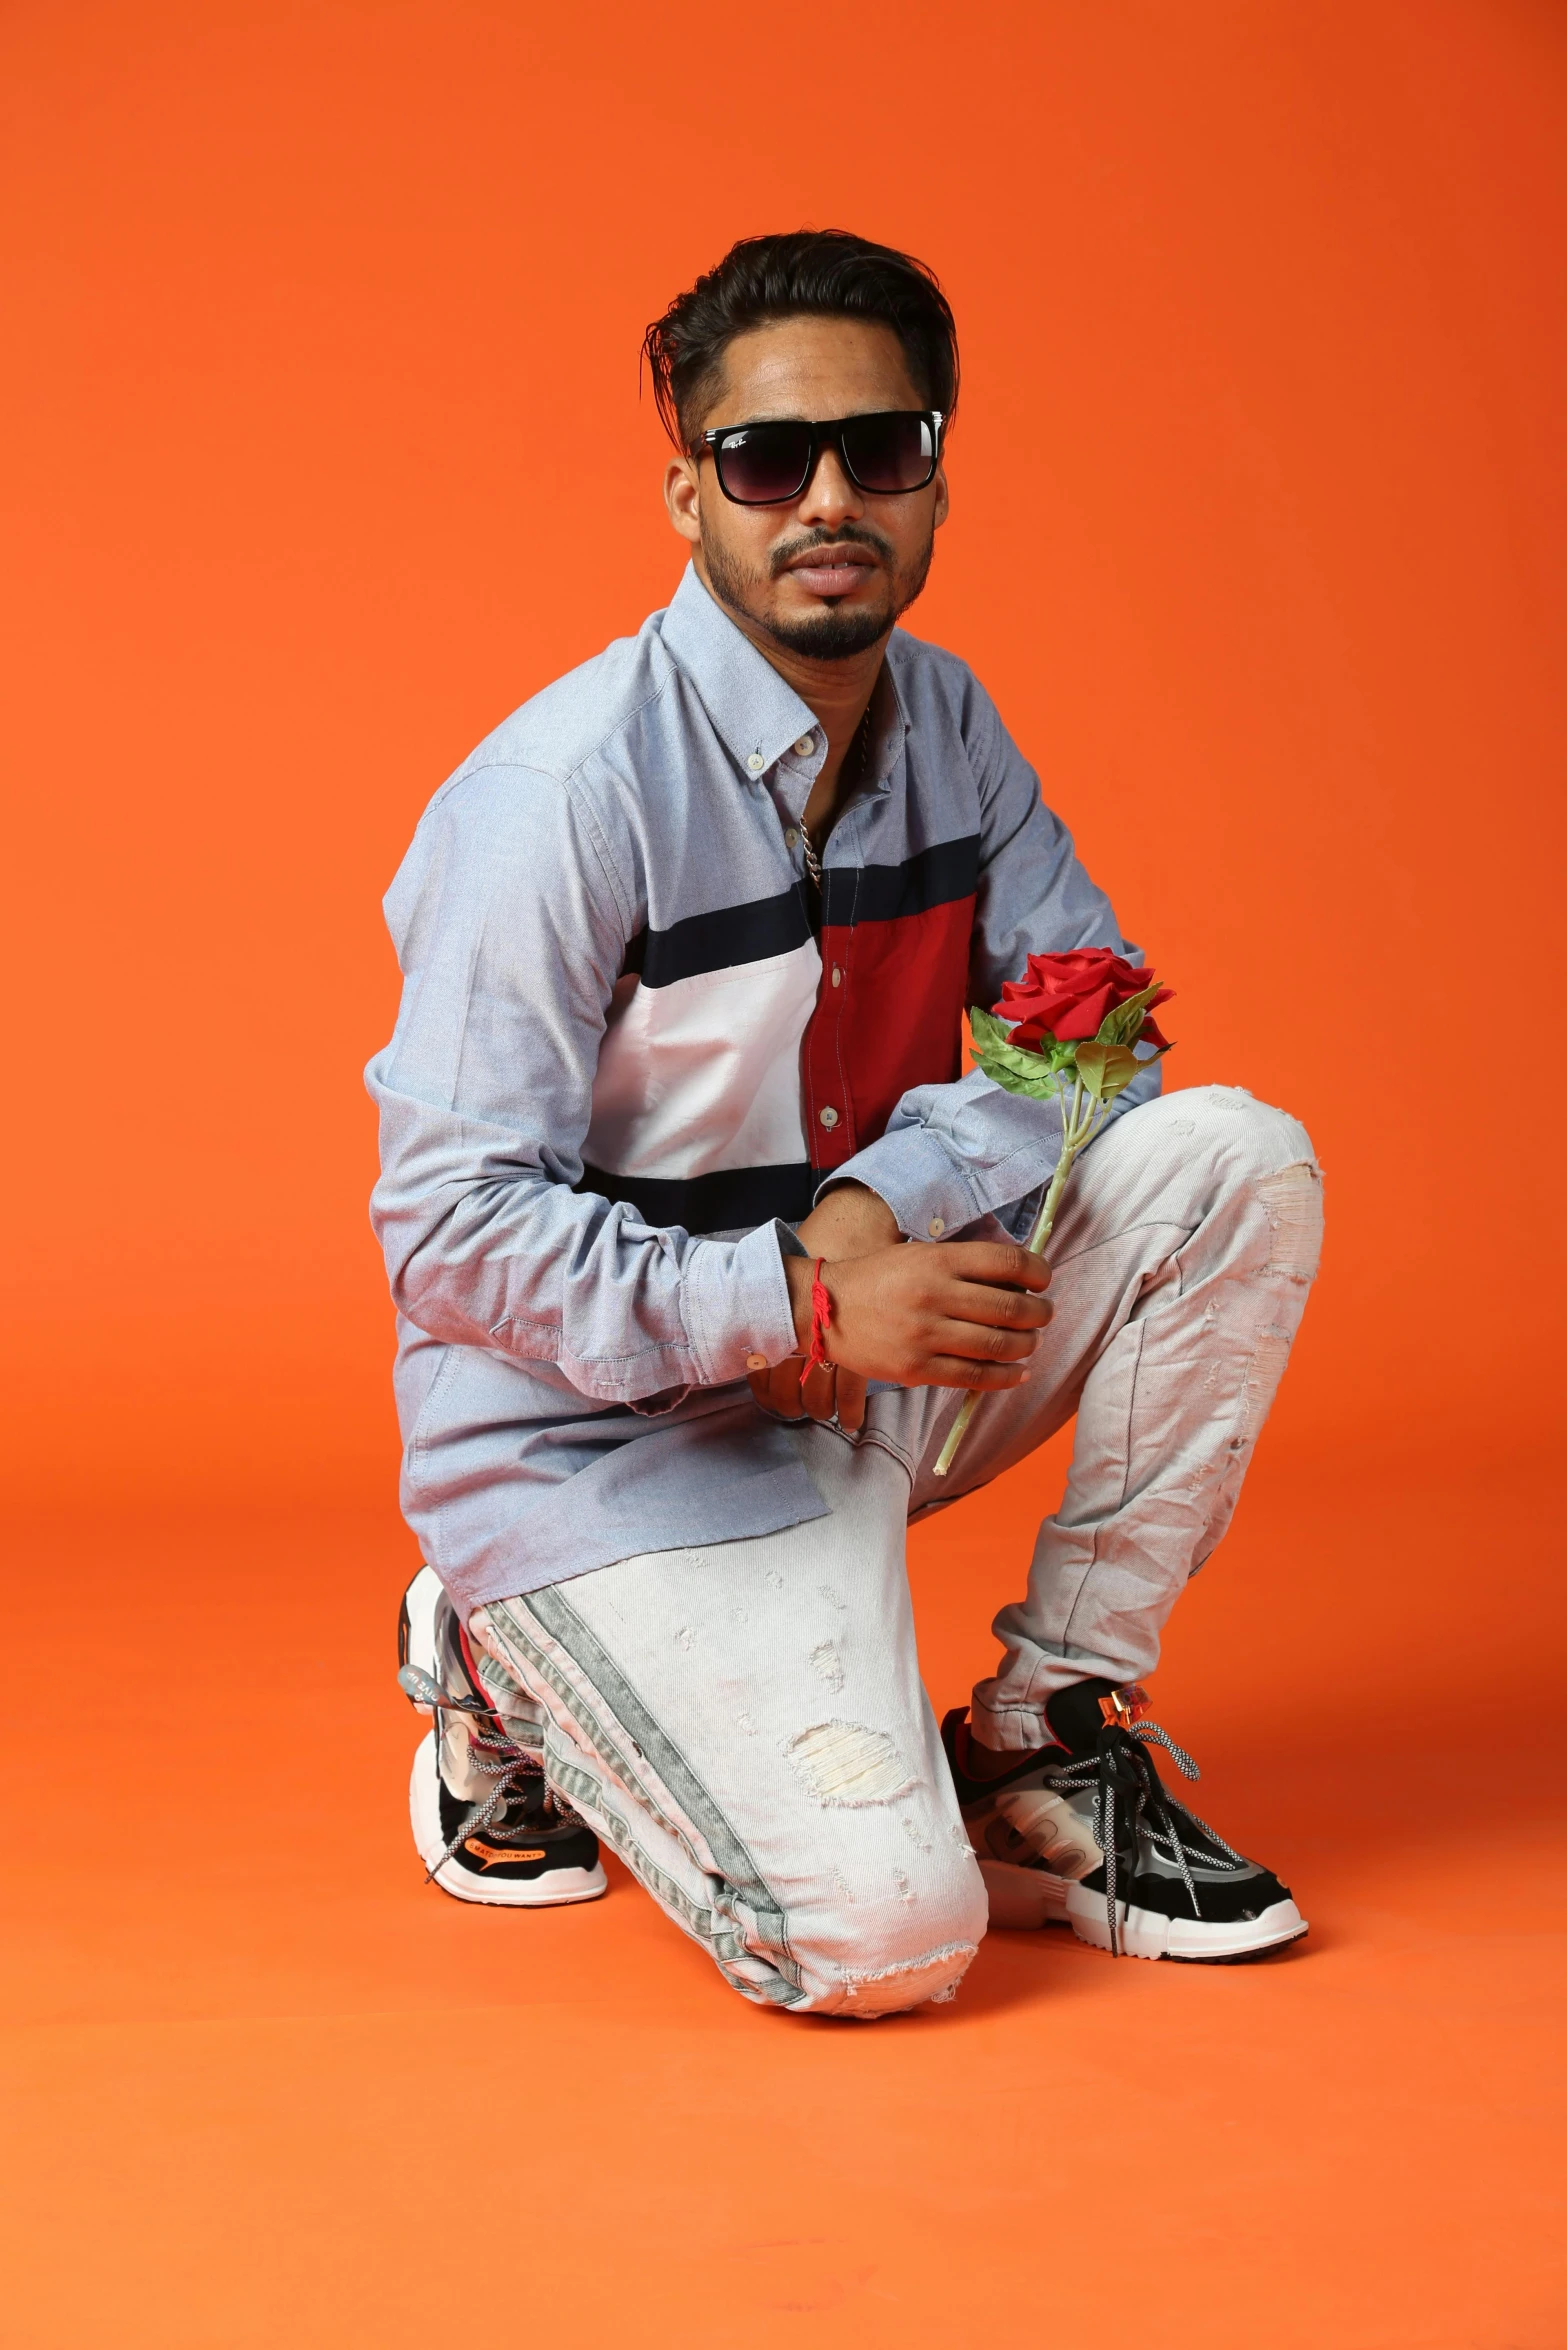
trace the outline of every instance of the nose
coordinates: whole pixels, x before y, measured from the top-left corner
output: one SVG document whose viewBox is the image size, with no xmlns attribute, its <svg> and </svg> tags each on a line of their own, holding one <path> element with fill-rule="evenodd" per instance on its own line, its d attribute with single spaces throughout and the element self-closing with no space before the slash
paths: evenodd
<svg viewBox="0 0 1567 2350">
<path fill-rule="evenodd" d="M 817 527 L 832 528 L 863 513 L 864 497 L 845 471 L 837 449 L 829 445 L 821 449 L 814 472 L 797 501 L 796 511 L 801 522 Z"/>
</svg>

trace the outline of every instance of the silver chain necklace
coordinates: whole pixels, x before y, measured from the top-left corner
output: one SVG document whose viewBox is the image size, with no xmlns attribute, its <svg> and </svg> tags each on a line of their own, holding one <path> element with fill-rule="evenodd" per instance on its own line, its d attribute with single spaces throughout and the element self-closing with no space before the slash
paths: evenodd
<svg viewBox="0 0 1567 2350">
<path fill-rule="evenodd" d="M 804 861 L 808 875 L 820 895 L 824 893 L 823 871 L 820 858 L 802 814 L 799 831 Z M 859 753 L 857 783 L 863 783 L 868 768 L 869 754 L 870 705 L 868 704 L 857 731 L 856 740 Z"/>
</svg>

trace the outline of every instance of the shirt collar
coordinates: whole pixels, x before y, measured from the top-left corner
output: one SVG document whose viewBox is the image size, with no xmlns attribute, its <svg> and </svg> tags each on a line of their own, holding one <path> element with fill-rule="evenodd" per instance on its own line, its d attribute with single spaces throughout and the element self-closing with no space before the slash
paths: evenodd
<svg viewBox="0 0 1567 2350">
<path fill-rule="evenodd" d="M 716 602 L 689 563 L 662 622 L 662 641 L 695 686 L 718 731 L 743 772 L 760 774 L 816 728 L 815 715 Z"/>
<path fill-rule="evenodd" d="M 819 764 L 819 728 L 814 712 L 726 614 L 689 563 L 661 623 L 662 643 L 690 678 L 728 750 L 744 774 L 761 775 L 809 735 L 817 738 L 817 757 L 810 763 Z M 875 789 L 887 789 L 907 728 L 890 663 L 884 663 L 872 701 L 870 771 L 867 779 Z"/>
</svg>

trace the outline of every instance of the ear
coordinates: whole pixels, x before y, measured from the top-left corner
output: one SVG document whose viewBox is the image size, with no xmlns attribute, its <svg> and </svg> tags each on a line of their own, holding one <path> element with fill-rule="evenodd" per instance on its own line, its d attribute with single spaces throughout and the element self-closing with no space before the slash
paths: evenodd
<svg viewBox="0 0 1567 2350">
<path fill-rule="evenodd" d="M 944 464 L 938 467 L 934 482 L 935 497 L 931 527 L 940 527 L 948 517 L 950 503 L 947 479 Z"/>
<path fill-rule="evenodd" d="M 698 461 L 690 456 L 680 456 L 670 460 L 666 467 L 663 482 L 663 494 L 669 517 L 676 532 L 690 543 L 699 545 L 701 537 L 700 505 L 701 497 Z"/>
</svg>

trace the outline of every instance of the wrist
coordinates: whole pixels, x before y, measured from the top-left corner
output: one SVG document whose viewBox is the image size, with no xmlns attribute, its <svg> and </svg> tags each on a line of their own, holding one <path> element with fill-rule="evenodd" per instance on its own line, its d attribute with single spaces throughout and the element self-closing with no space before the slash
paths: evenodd
<svg viewBox="0 0 1567 2350">
<path fill-rule="evenodd" d="M 811 1254 L 832 1260 L 863 1255 L 900 1244 L 902 1237 L 895 1214 L 879 1194 L 852 1180 L 830 1190 L 800 1225 L 798 1237 Z"/>
<path fill-rule="evenodd" d="M 804 1353 L 809 1347 L 812 1322 L 812 1293 L 815 1258 L 789 1256 L 783 1262 L 798 1350 Z"/>
</svg>

